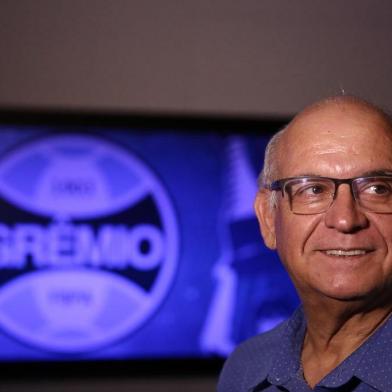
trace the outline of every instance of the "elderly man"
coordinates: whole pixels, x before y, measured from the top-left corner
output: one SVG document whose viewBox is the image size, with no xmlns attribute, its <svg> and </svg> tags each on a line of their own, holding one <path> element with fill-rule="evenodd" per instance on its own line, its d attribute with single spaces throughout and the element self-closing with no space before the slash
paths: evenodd
<svg viewBox="0 0 392 392">
<path fill-rule="evenodd" d="M 264 240 L 268 247 L 276 249 L 300 296 L 302 305 L 291 318 L 271 331 L 253 338 L 239 346 L 227 361 L 220 377 L 218 392 L 265 391 L 392 391 L 392 225 L 392 121 L 383 111 L 364 101 L 353 97 L 342 96 L 326 99 L 307 108 L 295 117 L 284 130 L 274 136 L 267 148 L 260 189 L 256 198 L 255 207 Z"/>
</svg>

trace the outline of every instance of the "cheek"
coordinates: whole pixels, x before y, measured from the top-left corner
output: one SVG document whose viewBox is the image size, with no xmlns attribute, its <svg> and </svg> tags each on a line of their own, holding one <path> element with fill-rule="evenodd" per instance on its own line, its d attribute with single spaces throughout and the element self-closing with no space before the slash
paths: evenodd
<svg viewBox="0 0 392 392">
<path fill-rule="evenodd" d="M 276 229 L 276 246 L 278 254 L 281 260 L 288 270 L 290 269 L 289 267 L 293 262 L 298 257 L 301 252 L 303 239 L 302 241 L 300 227 L 296 221 L 296 219 L 293 219 L 291 212 L 283 211 L 279 210 L 276 215 L 276 221 L 275 225 Z"/>
<path fill-rule="evenodd" d="M 277 210 L 275 225 L 276 229 L 276 234 L 277 248 L 284 250 L 289 253 L 295 253 L 302 254 L 305 250 L 308 242 L 315 230 L 322 224 L 322 214 L 314 215 L 299 215 L 293 214 L 291 211 Z"/>
<path fill-rule="evenodd" d="M 371 229 L 380 244 L 382 241 L 382 246 L 386 250 L 384 251 L 388 253 L 392 256 L 392 215 L 383 215 L 379 214 L 379 215 L 374 214 L 370 219 L 370 223 Z"/>
<path fill-rule="evenodd" d="M 371 222 L 377 229 L 380 233 L 382 233 L 386 240 L 387 240 L 391 241 L 392 237 L 392 214 L 373 214 L 371 218 L 368 219 L 372 221 Z"/>
<path fill-rule="evenodd" d="M 306 264 L 306 258 L 305 256 L 307 245 L 312 239 L 312 235 L 322 223 L 322 215 L 296 215 L 291 213 L 291 211 L 280 211 L 276 217 L 276 237 L 277 251 L 282 262 L 290 274 L 295 275 L 301 270 L 301 266 Z"/>
</svg>

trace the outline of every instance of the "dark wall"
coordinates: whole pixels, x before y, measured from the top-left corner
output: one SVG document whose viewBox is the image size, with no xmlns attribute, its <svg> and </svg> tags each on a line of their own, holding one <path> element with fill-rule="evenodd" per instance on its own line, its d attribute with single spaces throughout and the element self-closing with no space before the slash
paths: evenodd
<svg viewBox="0 0 392 392">
<path fill-rule="evenodd" d="M 304 0 L 297 2 L 287 0 L 263 1 L 206 0 L 194 1 L 171 0 L 119 1 L 92 0 L 76 1 L 24 0 L 15 2 L 3 0 L 0 5 L 0 106 L 28 106 L 136 111 L 195 112 L 242 114 L 291 114 L 312 100 L 342 91 L 359 94 L 388 107 L 392 101 L 391 76 L 392 8 L 388 0 L 370 0 L 324 1 Z"/>
</svg>

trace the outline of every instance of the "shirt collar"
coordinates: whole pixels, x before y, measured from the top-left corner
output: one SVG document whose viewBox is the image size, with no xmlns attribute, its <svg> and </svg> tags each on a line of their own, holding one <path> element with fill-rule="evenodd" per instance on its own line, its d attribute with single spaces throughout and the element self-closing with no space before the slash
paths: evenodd
<svg viewBox="0 0 392 392">
<path fill-rule="evenodd" d="M 392 391 L 392 381 L 390 376 L 392 359 L 392 318 L 390 315 L 388 319 L 360 348 L 359 352 L 361 356 L 358 362 L 358 365 L 354 372 L 356 376 L 364 382 L 372 386 L 381 391 Z"/>
</svg>

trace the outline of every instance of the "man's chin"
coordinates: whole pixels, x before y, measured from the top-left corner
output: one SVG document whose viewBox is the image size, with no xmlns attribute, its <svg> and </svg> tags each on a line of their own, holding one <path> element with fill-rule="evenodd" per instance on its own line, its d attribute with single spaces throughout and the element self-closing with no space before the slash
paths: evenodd
<svg viewBox="0 0 392 392">
<path fill-rule="evenodd" d="M 351 294 L 331 295 L 325 295 L 329 298 L 334 300 L 348 303 L 353 302 L 359 302 L 368 301 L 369 299 L 370 298 L 366 295 L 350 293 Z"/>
<path fill-rule="evenodd" d="M 342 288 L 333 290 L 331 289 L 320 292 L 324 297 L 333 300 L 348 304 L 351 303 L 373 304 L 379 302 L 381 303 L 384 302 L 383 297 L 380 292 L 380 290 L 374 289 L 365 289 L 359 290 L 358 288 L 352 289 L 346 288 Z"/>
</svg>

